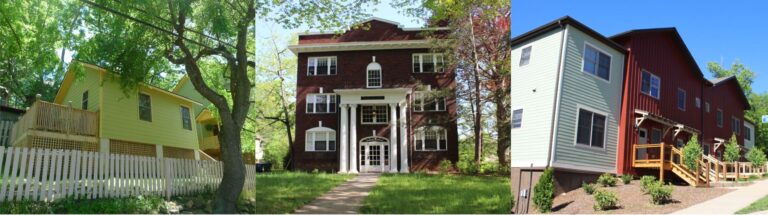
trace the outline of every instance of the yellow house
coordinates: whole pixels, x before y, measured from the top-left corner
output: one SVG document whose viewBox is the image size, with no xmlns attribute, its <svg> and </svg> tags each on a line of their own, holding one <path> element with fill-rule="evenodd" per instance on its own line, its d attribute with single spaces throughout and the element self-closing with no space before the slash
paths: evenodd
<svg viewBox="0 0 768 215">
<path fill-rule="evenodd" d="M 118 77 L 110 76 L 105 69 L 85 63 L 73 62 L 83 66 L 82 75 L 77 75 L 72 66 L 65 75 L 61 87 L 52 103 L 38 100 L 19 121 L 14 129 L 12 137 L 14 146 L 38 147 L 62 149 L 75 149 L 108 153 L 192 159 L 211 158 L 200 151 L 200 146 L 207 129 L 195 119 L 205 109 L 200 101 L 206 101 L 203 97 L 193 98 L 180 94 L 184 87 L 180 86 L 172 92 L 145 84 L 140 84 L 133 92 L 121 90 Z"/>
</svg>

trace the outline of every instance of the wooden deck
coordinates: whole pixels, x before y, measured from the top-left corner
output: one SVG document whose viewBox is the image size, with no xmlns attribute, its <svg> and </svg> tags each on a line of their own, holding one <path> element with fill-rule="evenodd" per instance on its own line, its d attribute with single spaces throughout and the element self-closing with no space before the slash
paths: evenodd
<svg viewBox="0 0 768 215">
<path fill-rule="evenodd" d="M 23 145 L 30 141 L 35 137 L 45 138 L 49 140 L 56 140 L 80 142 L 91 142 L 98 143 L 99 129 L 99 113 L 97 112 L 78 109 L 68 106 L 46 102 L 37 100 L 19 120 L 13 130 L 11 137 L 13 145 Z"/>
</svg>

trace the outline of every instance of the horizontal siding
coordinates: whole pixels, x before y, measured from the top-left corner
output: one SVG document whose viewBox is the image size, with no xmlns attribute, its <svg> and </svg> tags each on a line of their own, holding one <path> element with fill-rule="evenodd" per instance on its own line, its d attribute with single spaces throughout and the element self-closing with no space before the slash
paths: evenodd
<svg viewBox="0 0 768 215">
<path fill-rule="evenodd" d="M 88 105 L 87 109 L 91 111 L 97 111 L 101 108 L 99 106 L 100 92 L 101 94 L 100 88 L 101 80 L 100 76 L 100 72 L 92 69 L 88 67 L 83 67 L 81 74 L 75 75 L 71 86 L 66 93 L 62 104 L 68 104 L 71 100 L 72 104 L 72 107 L 80 109 L 82 106 L 83 93 L 87 90 L 89 95 L 88 96 Z"/>
<path fill-rule="evenodd" d="M 615 172 L 616 154 L 618 139 L 618 123 L 621 109 L 620 105 L 624 64 L 624 55 L 575 28 L 569 27 L 566 45 L 566 58 L 564 62 L 564 70 L 558 114 L 556 144 L 554 155 L 554 163 L 577 167 L 585 167 L 580 170 L 593 170 L 597 169 Z M 575 145 L 578 111 L 579 107 L 607 114 L 607 120 L 605 148 L 593 148 Z M 610 76 L 608 81 L 582 71 L 584 46 L 586 42 L 612 56 Z"/>
<path fill-rule="evenodd" d="M 519 107 L 524 108 L 521 128 L 512 129 L 511 152 L 512 167 L 528 167 L 532 165 L 536 167 L 545 166 L 547 162 L 551 132 L 552 114 L 554 104 L 556 83 L 558 76 L 558 66 L 560 59 L 560 53 L 562 30 L 553 30 L 512 49 L 511 57 L 512 61 L 511 106 L 515 109 Z M 532 45 L 531 59 L 528 65 L 521 67 L 519 65 L 522 49 Z"/>
</svg>

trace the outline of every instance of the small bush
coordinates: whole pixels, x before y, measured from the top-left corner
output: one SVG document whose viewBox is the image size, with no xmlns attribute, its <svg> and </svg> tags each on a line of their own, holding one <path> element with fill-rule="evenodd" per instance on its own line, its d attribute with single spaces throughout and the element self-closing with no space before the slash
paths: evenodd
<svg viewBox="0 0 768 215">
<path fill-rule="evenodd" d="M 630 183 L 634 177 L 634 175 L 630 174 L 623 174 L 621 177 L 622 182 L 626 185 L 626 184 L 630 184 Z"/>
<path fill-rule="evenodd" d="M 439 168 L 440 174 L 446 175 L 451 169 L 453 165 L 451 161 L 446 159 L 443 159 L 439 164 Z"/>
<path fill-rule="evenodd" d="M 461 174 L 470 175 L 478 174 L 479 168 L 474 162 L 475 161 L 464 159 L 460 159 L 456 164 L 457 168 Z"/>
<path fill-rule="evenodd" d="M 599 211 L 609 210 L 614 209 L 618 206 L 618 199 L 615 193 L 610 191 L 602 190 L 597 190 L 593 196 L 594 196 L 595 201 L 595 205 L 593 206 L 594 210 Z"/>
<path fill-rule="evenodd" d="M 651 184 L 648 189 L 648 193 L 651 197 L 651 200 L 653 204 L 659 205 L 664 204 L 670 201 L 673 190 L 673 187 L 668 185 L 664 185 L 664 183 L 660 181 L 656 181 Z"/>
<path fill-rule="evenodd" d="M 703 150 L 702 149 L 698 142 L 697 136 L 695 134 L 681 150 L 683 155 L 683 164 L 691 170 L 694 170 L 698 168 L 698 162 L 702 155 Z"/>
<path fill-rule="evenodd" d="M 746 155 L 746 159 L 750 162 L 752 163 L 753 167 L 760 167 L 766 164 L 766 155 L 761 149 L 754 147 L 750 149 Z"/>
<path fill-rule="evenodd" d="M 613 175 L 608 173 L 604 173 L 598 178 L 597 182 L 604 187 L 612 187 L 616 185 L 617 180 Z"/>
<path fill-rule="evenodd" d="M 312 170 L 311 173 L 314 174 L 319 174 L 320 173 L 319 169 L 316 169 L 316 168 Z"/>
<path fill-rule="evenodd" d="M 588 194 L 591 195 L 593 194 L 595 190 L 595 186 L 592 184 L 583 182 L 582 185 L 583 190 Z"/>
<path fill-rule="evenodd" d="M 657 179 L 653 176 L 642 176 L 640 180 L 640 185 L 641 189 L 644 193 L 648 193 L 648 189 L 656 180 Z"/>
<path fill-rule="evenodd" d="M 540 213 L 547 213 L 551 211 L 553 203 L 554 193 L 554 189 L 553 168 L 546 168 L 543 173 L 539 179 L 538 183 L 535 185 L 533 195 L 534 204 Z"/>
<path fill-rule="evenodd" d="M 734 133 L 725 146 L 725 150 L 723 154 L 723 159 L 729 162 L 732 162 L 739 161 L 740 155 L 740 149 Z"/>
</svg>

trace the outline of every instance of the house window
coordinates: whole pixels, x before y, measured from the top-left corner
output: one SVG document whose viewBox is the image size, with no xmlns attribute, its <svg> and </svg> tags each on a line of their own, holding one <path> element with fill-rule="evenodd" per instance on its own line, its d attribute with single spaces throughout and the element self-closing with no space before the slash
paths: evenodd
<svg viewBox="0 0 768 215">
<path fill-rule="evenodd" d="M 334 94 L 307 94 L 306 105 L 307 105 L 306 110 L 307 113 L 335 113 L 337 108 L 336 95 Z"/>
<path fill-rule="evenodd" d="M 152 121 L 151 100 L 150 96 L 146 94 L 140 93 L 139 96 L 139 118 L 142 120 L 150 122 Z"/>
<path fill-rule="evenodd" d="M 440 73 L 444 72 L 444 58 L 442 54 L 430 53 L 432 54 L 413 54 L 413 73 Z"/>
<path fill-rule="evenodd" d="M 723 126 L 723 111 L 720 109 L 718 109 L 716 115 L 716 123 L 718 127 L 722 128 Z"/>
<path fill-rule="evenodd" d="M 744 126 L 744 139 L 750 141 L 752 140 L 751 134 L 752 132 L 750 127 Z"/>
<path fill-rule="evenodd" d="M 82 96 L 81 109 L 86 110 L 88 109 L 88 105 L 89 95 L 88 91 L 84 91 L 86 92 L 83 92 Z"/>
<path fill-rule="evenodd" d="M 577 136 L 576 143 L 579 144 L 593 147 L 602 148 L 604 147 L 605 139 L 606 116 L 582 109 L 579 109 L 578 117 L 578 121 Z"/>
<path fill-rule="evenodd" d="M 386 124 L 388 116 L 387 113 L 387 108 L 388 109 L 386 105 L 366 105 L 361 107 L 362 115 L 361 119 L 363 124 Z"/>
<path fill-rule="evenodd" d="M 437 126 L 432 126 L 428 127 L 421 127 L 415 130 L 414 136 L 416 151 L 443 151 L 447 150 L 447 130 L 441 127 Z"/>
<path fill-rule="evenodd" d="M 741 130 L 740 130 L 742 126 L 741 122 L 738 118 L 734 117 L 733 116 L 731 122 L 732 132 L 738 136 L 739 135 L 741 135 Z"/>
<path fill-rule="evenodd" d="M 519 64 L 520 67 L 524 66 L 529 64 L 531 56 L 532 46 L 530 46 L 523 49 L 522 52 Z"/>
<path fill-rule="evenodd" d="M 333 75 L 337 74 L 337 60 L 335 56 L 326 56 L 322 57 L 308 57 L 308 68 L 307 72 L 308 76 L 316 76 Z"/>
<path fill-rule="evenodd" d="M 685 111 L 686 109 L 686 102 L 685 104 L 686 98 L 686 91 L 680 88 L 678 88 L 677 97 L 677 105 L 678 109 Z"/>
<path fill-rule="evenodd" d="M 188 107 L 181 106 L 181 115 L 183 128 L 188 130 L 192 130 L 191 125 L 190 111 Z"/>
<path fill-rule="evenodd" d="M 657 144 L 662 142 L 662 133 L 661 129 L 656 128 L 652 128 L 651 133 L 651 143 L 653 144 Z"/>
<path fill-rule="evenodd" d="M 520 109 L 513 110 L 512 117 L 512 128 L 521 128 L 522 122 L 522 118 L 523 110 L 522 108 Z"/>
<path fill-rule="evenodd" d="M 305 151 L 316 151 L 320 152 L 327 151 L 336 151 L 336 135 L 335 131 L 329 128 L 318 127 L 308 130 L 306 133 Z"/>
<path fill-rule="evenodd" d="M 706 113 L 710 112 L 710 106 L 708 102 L 705 102 L 705 112 L 708 112 Z"/>
<path fill-rule="evenodd" d="M 585 72 L 599 77 L 605 80 L 609 80 L 611 61 L 611 57 L 595 48 L 590 45 L 585 45 L 584 55 L 583 70 Z"/>
<path fill-rule="evenodd" d="M 695 104 L 696 108 L 701 108 L 701 99 L 698 97 L 696 97 L 695 100 Z"/>
<path fill-rule="evenodd" d="M 444 96 L 440 95 L 435 95 L 438 93 L 431 93 L 427 91 L 423 91 L 419 92 L 414 92 L 414 111 L 418 112 L 427 111 L 446 111 L 446 101 Z"/>
<path fill-rule="evenodd" d="M 366 83 L 367 88 L 381 88 L 382 86 L 382 68 L 380 64 L 376 63 L 376 58 L 374 55 L 373 58 L 372 62 L 368 64 L 366 71 Z"/>
<path fill-rule="evenodd" d="M 654 75 L 649 72 L 645 71 L 642 72 L 642 77 L 641 92 L 650 96 L 654 98 L 659 99 L 660 97 L 660 79 L 658 76 Z"/>
</svg>

